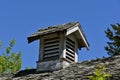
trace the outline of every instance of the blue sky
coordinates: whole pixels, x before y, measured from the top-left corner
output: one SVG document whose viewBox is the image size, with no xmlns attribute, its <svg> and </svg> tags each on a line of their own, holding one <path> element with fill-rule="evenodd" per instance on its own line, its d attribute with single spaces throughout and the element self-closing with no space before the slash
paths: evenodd
<svg viewBox="0 0 120 80">
<path fill-rule="evenodd" d="M 36 62 L 38 58 L 38 55 L 39 41 L 36 41 L 30 44 L 27 43 L 27 37 L 38 30 L 40 28 L 42 28 L 53 25 L 61 24 L 74 21 L 79 21 L 90 45 L 90 49 L 88 52 L 86 49 L 82 49 L 79 53 L 79 61 L 94 59 L 97 57 L 107 56 L 107 52 L 104 50 L 104 46 L 105 46 L 107 41 L 108 41 L 104 32 L 109 26 L 110 28 L 110 24 L 113 24 L 120 23 L 120 1 L 118 0 L 0 0 L 0 38 L 3 42 L 3 49 L 7 46 L 10 40 L 15 39 L 18 41 L 14 47 L 13 52 L 21 51 L 22 53 L 23 66 L 22 69 L 26 67 L 36 67 Z"/>
</svg>

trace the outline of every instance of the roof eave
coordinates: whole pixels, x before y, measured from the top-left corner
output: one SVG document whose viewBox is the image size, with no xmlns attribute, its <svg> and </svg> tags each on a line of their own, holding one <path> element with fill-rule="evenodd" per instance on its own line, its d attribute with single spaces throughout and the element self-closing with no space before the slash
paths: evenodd
<svg viewBox="0 0 120 80">
<path fill-rule="evenodd" d="M 76 24 L 78 25 L 72 27 L 67 30 L 66 35 L 66 36 L 72 34 L 73 33 L 75 33 L 80 36 L 75 36 L 79 39 L 77 40 L 81 40 L 80 42 L 78 42 L 80 45 L 78 48 L 86 47 L 87 50 L 89 50 L 89 43 L 88 43 L 84 33 L 83 32 L 81 26 L 80 28 L 80 24 Z M 81 41 L 83 42 L 83 44 L 81 44 Z"/>
<path fill-rule="evenodd" d="M 86 39 L 81 30 L 79 29 L 77 30 L 79 35 L 80 35 L 85 47 L 86 47 L 87 50 L 89 50 L 89 44 Z"/>
</svg>

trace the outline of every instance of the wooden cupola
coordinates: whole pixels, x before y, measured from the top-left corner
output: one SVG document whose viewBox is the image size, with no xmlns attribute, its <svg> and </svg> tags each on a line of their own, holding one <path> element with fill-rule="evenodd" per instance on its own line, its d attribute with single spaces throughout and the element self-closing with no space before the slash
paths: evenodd
<svg viewBox="0 0 120 80">
<path fill-rule="evenodd" d="M 41 29 L 39 30 L 35 33 L 28 37 L 28 43 L 30 43 L 36 40 L 40 40 L 40 41 L 39 58 L 37 62 L 37 71 L 52 71 L 67 67 L 72 63 L 78 62 L 78 49 L 80 49 L 84 47 L 87 47 L 85 48 L 89 49 L 89 45 L 85 36 L 84 32 L 83 32 L 81 27 L 79 23 L 80 22 L 70 22 L 70 23 L 59 25 L 54 26 L 50 26 L 47 28 Z"/>
</svg>

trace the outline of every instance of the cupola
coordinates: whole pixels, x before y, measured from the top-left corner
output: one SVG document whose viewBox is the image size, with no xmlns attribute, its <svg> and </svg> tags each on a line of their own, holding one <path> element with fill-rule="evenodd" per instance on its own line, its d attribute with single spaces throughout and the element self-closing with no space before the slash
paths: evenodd
<svg viewBox="0 0 120 80">
<path fill-rule="evenodd" d="M 68 67 L 71 63 L 75 63 L 78 62 L 78 48 L 80 51 L 82 47 L 83 49 L 85 46 L 87 50 L 89 49 L 89 45 L 85 36 L 84 32 L 82 30 L 81 26 L 79 22 L 70 22 L 70 23 L 59 25 L 54 26 L 50 26 L 46 28 L 38 30 L 37 32 L 28 37 L 28 43 L 30 43 L 36 40 L 39 40 L 40 41 L 39 58 L 37 62 L 37 69 L 38 73 L 40 71 L 52 71 L 57 70 L 59 69 Z"/>
</svg>

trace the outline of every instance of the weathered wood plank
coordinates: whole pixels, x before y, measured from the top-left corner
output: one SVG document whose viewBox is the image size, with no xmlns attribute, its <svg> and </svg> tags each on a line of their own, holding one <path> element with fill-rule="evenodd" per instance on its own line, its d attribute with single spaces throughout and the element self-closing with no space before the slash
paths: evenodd
<svg viewBox="0 0 120 80">
<path fill-rule="evenodd" d="M 43 50 L 45 51 L 55 49 L 60 47 L 58 46 L 53 46 L 51 47 L 47 47 Z"/>
<path fill-rule="evenodd" d="M 45 55 L 44 58 L 50 57 L 59 56 L 59 54 L 54 54 L 50 55 Z"/>
<path fill-rule="evenodd" d="M 49 54 L 55 52 L 59 52 L 59 49 L 55 49 L 57 50 L 53 50 L 45 52 L 43 53 L 45 54 Z"/>
<path fill-rule="evenodd" d="M 72 56 L 74 59 L 75 57 L 75 55 L 74 54 L 69 52 L 70 51 L 66 51 L 66 54 L 68 54 Z"/>
<path fill-rule="evenodd" d="M 59 45 L 59 43 L 55 43 L 51 44 L 47 44 L 43 46 L 45 47 L 51 47 L 57 45 Z"/>
</svg>

